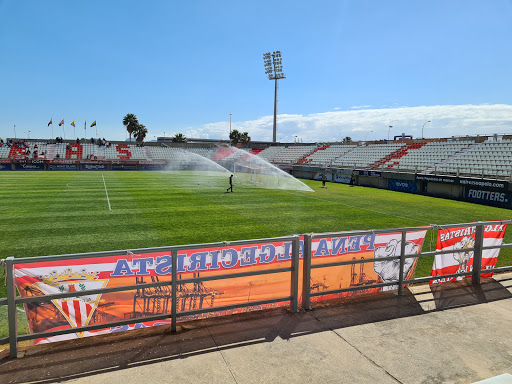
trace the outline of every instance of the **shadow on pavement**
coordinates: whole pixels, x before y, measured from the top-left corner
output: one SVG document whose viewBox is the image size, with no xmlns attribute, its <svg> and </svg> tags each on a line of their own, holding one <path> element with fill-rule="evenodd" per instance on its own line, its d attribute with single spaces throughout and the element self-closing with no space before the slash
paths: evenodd
<svg viewBox="0 0 512 384">
<path fill-rule="evenodd" d="M 0 383 L 33 382 L 48 383 L 177 359 L 240 347 L 240 346 L 271 342 L 277 338 L 286 340 L 308 334 L 423 314 L 423 309 L 410 291 L 405 288 L 403 297 L 398 296 L 393 292 L 386 292 L 369 295 L 356 296 L 313 304 L 313 310 L 309 312 L 290 313 L 286 308 L 282 308 L 189 322 L 179 325 L 178 332 L 172 334 L 168 326 L 162 326 L 62 342 L 30 347 L 24 350 L 24 358 L 0 360 Z M 434 294 L 442 305 L 460 303 L 464 298 L 474 304 L 505 296 L 502 291 L 503 287 L 492 280 L 489 284 L 484 284 L 478 289 L 457 282 L 458 288 L 451 291 L 438 288 Z"/>
<path fill-rule="evenodd" d="M 482 284 L 478 285 L 472 285 L 470 279 L 433 285 L 430 287 L 433 295 L 436 309 L 441 310 L 463 306 L 489 302 L 511 298 L 512 294 L 508 291 L 506 287 L 490 278 L 482 278 Z"/>
</svg>

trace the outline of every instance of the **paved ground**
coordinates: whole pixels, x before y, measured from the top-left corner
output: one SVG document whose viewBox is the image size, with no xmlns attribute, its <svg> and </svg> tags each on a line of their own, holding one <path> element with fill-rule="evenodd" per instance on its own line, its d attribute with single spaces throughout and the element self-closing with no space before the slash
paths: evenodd
<svg viewBox="0 0 512 384">
<path fill-rule="evenodd" d="M 414 287 L 401 298 L 389 292 L 363 297 L 355 297 L 316 307 L 310 312 L 291 313 L 281 309 L 188 323 L 175 334 L 161 328 L 147 329 L 31 348 L 25 351 L 23 359 L 0 359 L 0 383 L 34 382 L 101 383 L 210 383 L 471 383 L 512 372 L 512 274 L 502 275 L 475 288 L 468 281 L 445 284 L 432 291 L 426 286 Z M 508 383 L 512 376 L 500 377 L 500 383 Z"/>
</svg>

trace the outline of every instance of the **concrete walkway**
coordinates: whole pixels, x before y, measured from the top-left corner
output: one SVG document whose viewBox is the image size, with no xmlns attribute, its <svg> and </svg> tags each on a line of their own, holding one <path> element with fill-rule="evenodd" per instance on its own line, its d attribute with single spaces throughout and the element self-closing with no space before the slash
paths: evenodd
<svg viewBox="0 0 512 384">
<path fill-rule="evenodd" d="M 466 281 L 445 284 L 432 290 L 427 286 L 413 287 L 401 298 L 390 292 L 339 300 L 334 303 L 317 305 L 310 312 L 290 313 L 282 309 L 186 323 L 175 335 L 161 327 L 29 348 L 22 359 L 0 359 L 0 383 L 33 382 L 102 383 L 111 384 L 170 383 L 371 383 L 471 383 L 507 373 L 512 375 L 512 274 L 503 274 L 475 288 Z M 500 383 L 509 381 L 512 377 L 501 376 Z"/>
</svg>

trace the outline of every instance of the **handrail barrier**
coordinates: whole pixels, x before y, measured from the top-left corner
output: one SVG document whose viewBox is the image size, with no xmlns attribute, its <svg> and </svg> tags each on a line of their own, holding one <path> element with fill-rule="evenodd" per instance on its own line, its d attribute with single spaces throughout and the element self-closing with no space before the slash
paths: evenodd
<svg viewBox="0 0 512 384">
<path fill-rule="evenodd" d="M 9 257 L 2 261 L 6 270 L 7 299 L 0 300 L 0 305 L 8 305 L 9 337 L 0 338 L 0 344 L 9 342 L 11 357 L 18 357 L 18 342 L 22 341 L 133 324 L 139 321 L 153 321 L 171 319 L 171 330 L 176 332 L 178 319 L 188 316 L 275 303 L 289 302 L 291 312 L 297 312 L 300 304 L 304 310 L 310 310 L 312 297 L 393 286 L 398 286 L 397 295 L 403 295 L 404 285 L 432 281 L 432 276 L 408 279 L 404 277 L 406 259 L 432 256 L 458 252 L 456 250 L 434 251 L 407 254 L 406 249 L 407 232 L 422 231 L 466 227 L 475 227 L 475 242 L 472 248 L 465 248 L 463 252 L 473 252 L 473 271 L 440 275 L 435 278 L 448 278 L 472 275 L 472 284 L 480 284 L 480 276 L 482 272 L 482 251 L 492 249 L 511 248 L 512 244 L 504 244 L 492 246 L 483 246 L 484 228 L 488 225 L 511 224 L 512 220 L 469 223 L 358 231 L 351 231 L 303 235 L 302 286 L 299 292 L 299 272 L 301 236 L 297 235 L 261 239 L 176 246 L 87 253 L 19 258 Z M 68 292 L 28 297 L 17 297 L 16 292 L 14 270 L 14 265 L 43 262 L 130 255 L 142 255 L 157 252 L 165 252 L 170 253 L 172 264 L 172 279 L 168 281 L 157 281 L 105 288 L 83 290 L 72 294 Z M 18 334 L 16 305 L 31 302 L 47 302 L 58 299 L 165 286 L 171 287 L 171 303 L 170 312 L 141 317 L 134 317 L 117 321 L 22 335 Z M 360 286 L 311 292 L 311 272 L 317 269 L 374 262 L 376 258 L 365 258 L 314 264 L 312 260 L 312 246 L 314 240 L 339 237 L 376 235 L 383 234 L 400 234 L 401 242 L 399 255 L 379 257 L 378 261 L 399 261 L 399 271 L 397 279 Z M 177 262 L 179 251 L 261 244 L 271 242 L 291 242 L 291 266 L 247 272 L 227 273 L 182 279 L 178 279 Z M 207 281 L 233 279 L 242 277 L 267 275 L 288 272 L 290 292 L 289 296 L 204 308 L 178 311 L 177 284 L 203 283 Z M 486 269 L 484 273 L 511 271 L 512 265 L 498 268 Z"/>
<path fill-rule="evenodd" d="M 290 309 L 297 313 L 299 294 L 298 290 L 299 270 L 299 235 L 270 238 L 178 246 L 137 249 L 108 252 L 98 252 L 67 255 L 58 255 L 22 258 L 9 257 L 4 260 L 6 271 L 7 299 L 0 301 L 0 305 L 8 305 L 9 336 L 5 338 L 0 338 L 0 344 L 9 342 L 10 350 L 10 357 L 17 357 L 18 342 L 53 336 L 102 329 L 117 326 L 133 324 L 139 321 L 149 321 L 171 319 L 171 330 L 176 331 L 177 318 L 205 313 L 290 301 Z M 170 252 L 172 260 L 172 280 L 89 290 L 74 292 L 71 296 L 69 292 L 21 298 L 16 296 L 16 288 L 14 282 L 14 265 L 42 262 L 126 255 L 127 254 L 141 255 L 156 252 Z M 125 320 L 71 328 L 23 335 L 18 335 L 17 328 L 17 316 L 16 305 L 29 302 L 46 302 L 60 298 L 79 297 L 99 293 L 115 292 L 162 286 L 172 286 L 171 312 L 149 316 L 136 317 Z M 276 268 L 268 270 L 234 273 L 185 279 L 178 280 L 177 263 L 177 256 L 179 251 L 186 250 L 260 244 L 269 242 L 291 242 L 291 266 L 284 268 Z M 271 299 L 191 310 L 177 312 L 177 285 L 182 284 L 216 280 L 232 279 L 236 278 L 281 273 L 289 272 L 290 295 Z"/>
<path fill-rule="evenodd" d="M 336 236 L 342 237 L 369 234 L 380 234 L 401 233 L 401 244 L 400 255 L 396 256 L 380 257 L 377 261 L 399 260 L 399 278 L 392 281 L 365 285 L 363 289 L 367 289 L 398 285 L 398 295 L 403 295 L 404 284 L 410 284 L 428 282 L 434 279 L 432 276 L 408 279 L 404 279 L 404 270 L 405 260 L 409 258 L 418 258 L 445 254 L 458 253 L 454 250 L 434 251 L 410 254 L 405 254 L 406 232 L 415 231 L 445 229 L 463 227 L 475 227 L 475 243 L 474 247 L 464 249 L 464 253 L 473 251 L 473 270 L 469 272 L 463 272 L 439 275 L 438 278 L 462 277 L 471 275 L 473 284 L 480 284 L 482 269 L 482 250 L 511 248 L 512 244 L 505 244 L 483 247 L 484 227 L 488 225 L 511 224 L 512 220 L 492 221 L 443 225 L 439 225 L 367 231 L 355 231 L 319 234 L 305 234 L 304 238 L 303 291 L 302 307 L 306 310 L 311 310 L 311 297 L 356 291 L 361 290 L 361 287 L 352 287 L 311 293 L 311 270 L 330 267 L 375 262 L 374 258 L 335 262 L 313 265 L 311 256 L 313 240 Z M 512 271 L 512 265 L 498 268 L 486 269 L 485 273 Z"/>
</svg>

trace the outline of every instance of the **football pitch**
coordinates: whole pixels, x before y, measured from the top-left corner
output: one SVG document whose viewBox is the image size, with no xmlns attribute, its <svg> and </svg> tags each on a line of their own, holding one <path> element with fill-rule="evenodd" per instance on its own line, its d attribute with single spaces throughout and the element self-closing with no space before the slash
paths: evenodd
<svg viewBox="0 0 512 384">
<path fill-rule="evenodd" d="M 130 171 L 90 172 L 5 172 L 0 174 L 0 231 L 0 259 L 10 256 L 21 257 L 140 248 L 271 237 L 295 234 L 390 228 L 436 224 L 448 224 L 487 220 L 504 220 L 510 218 L 510 210 L 468 203 L 378 189 L 330 183 L 323 189 L 320 181 L 303 180 L 316 192 L 265 189 L 253 185 L 234 182 L 234 193 L 225 193 L 229 185 L 228 177 L 186 172 L 134 172 Z M 416 276 L 426 276 L 430 274 L 433 259 L 429 257 L 419 259 Z M 512 253 L 508 249 L 500 251 L 499 265 L 512 265 Z M 435 250 L 435 239 L 429 231 L 422 251 Z M 6 296 L 2 272 L 0 279 L 0 297 Z M 512 242 L 509 229 L 504 242 Z"/>
</svg>

